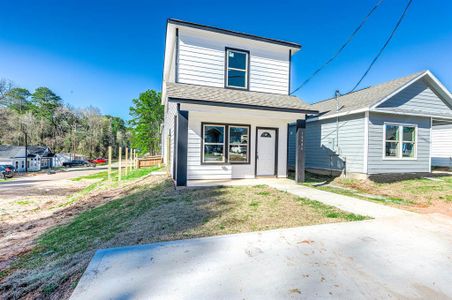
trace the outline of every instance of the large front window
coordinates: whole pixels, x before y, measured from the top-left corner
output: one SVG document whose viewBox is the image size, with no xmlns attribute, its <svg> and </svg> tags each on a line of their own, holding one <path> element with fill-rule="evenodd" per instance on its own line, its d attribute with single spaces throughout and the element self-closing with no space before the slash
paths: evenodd
<svg viewBox="0 0 452 300">
<path fill-rule="evenodd" d="M 246 125 L 208 124 L 203 124 L 203 156 L 202 163 L 249 163 L 249 140 L 250 126 Z M 227 140 L 225 137 L 225 133 L 227 133 Z"/>
<path fill-rule="evenodd" d="M 245 51 L 226 49 L 226 87 L 238 88 L 243 89 L 248 89 L 248 57 L 249 53 Z"/>
<path fill-rule="evenodd" d="M 385 124 L 384 128 L 385 132 L 385 157 L 388 158 L 404 159 L 407 158 L 415 158 L 416 154 L 416 127 L 412 125 L 389 124 Z"/>
</svg>

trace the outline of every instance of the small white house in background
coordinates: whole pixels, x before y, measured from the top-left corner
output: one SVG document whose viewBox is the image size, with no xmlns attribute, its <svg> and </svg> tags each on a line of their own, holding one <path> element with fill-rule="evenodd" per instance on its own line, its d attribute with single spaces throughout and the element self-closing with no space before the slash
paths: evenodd
<svg viewBox="0 0 452 300">
<path fill-rule="evenodd" d="M 424 71 L 337 97 L 314 103 L 313 107 L 319 111 L 319 115 L 307 120 L 305 144 L 307 170 L 320 173 L 342 173 L 364 177 L 371 175 L 394 173 L 424 173 L 431 172 L 431 166 L 451 166 L 452 148 L 452 97 L 450 93 L 430 71 Z"/>
<path fill-rule="evenodd" d="M 165 163 L 170 166 L 170 171 L 177 185 L 186 185 L 187 180 L 251 178 L 258 176 L 268 176 L 287 177 L 287 146 L 288 124 L 298 120 L 301 128 L 306 114 L 317 112 L 299 98 L 290 95 L 291 58 L 302 47 L 298 44 L 177 20 L 169 19 L 167 25 L 162 94 L 162 103 L 165 107 L 162 150 Z M 300 162 L 303 156 L 299 155 Z"/>
<path fill-rule="evenodd" d="M 35 146 L 31 145 L 27 147 L 27 155 L 25 155 L 25 146 L 0 145 L 0 164 L 5 164 L 12 165 L 19 172 L 24 172 L 26 169 L 26 162 L 28 166 L 28 171 L 39 171 L 43 169 L 49 168 L 53 166 L 53 154 L 49 147 L 43 146 Z"/>
</svg>

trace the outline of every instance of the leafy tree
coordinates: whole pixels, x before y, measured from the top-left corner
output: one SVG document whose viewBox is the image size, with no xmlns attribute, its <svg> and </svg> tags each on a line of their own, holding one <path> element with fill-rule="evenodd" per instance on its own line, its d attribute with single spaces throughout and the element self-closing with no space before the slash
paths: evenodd
<svg viewBox="0 0 452 300">
<path fill-rule="evenodd" d="M 24 88 L 16 87 L 17 88 L 13 88 L 7 92 L 5 96 L 7 100 L 7 102 L 8 108 L 20 114 L 23 114 L 29 110 L 31 105 L 29 98 L 30 98 L 31 94 L 28 90 Z"/>
<path fill-rule="evenodd" d="M 131 131 L 132 135 L 131 137 L 132 147 L 137 149 L 142 154 L 149 152 L 152 156 L 160 152 L 160 126 L 163 121 L 164 109 L 161 103 L 161 93 L 151 90 L 147 90 L 139 95 L 139 97 L 133 100 L 133 106 L 129 108 L 129 113 L 133 118 L 128 122 L 131 126 Z"/>
<path fill-rule="evenodd" d="M 46 87 L 38 87 L 32 95 L 32 101 L 34 113 L 39 116 L 43 117 L 49 121 L 49 122 L 53 122 L 53 115 L 55 111 L 58 107 L 62 106 L 62 102 L 61 97 L 57 96 L 53 91 Z"/>
</svg>

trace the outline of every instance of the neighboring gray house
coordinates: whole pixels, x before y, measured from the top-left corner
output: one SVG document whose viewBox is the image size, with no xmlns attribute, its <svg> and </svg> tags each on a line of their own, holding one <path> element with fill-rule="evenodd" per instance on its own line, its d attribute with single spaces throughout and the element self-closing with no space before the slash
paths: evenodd
<svg viewBox="0 0 452 300">
<path fill-rule="evenodd" d="M 307 170 L 320 173 L 333 174 L 339 172 L 360 177 L 377 174 L 430 172 L 432 165 L 448 165 L 452 156 L 452 98 L 450 93 L 430 71 L 424 71 L 337 97 L 339 110 L 335 98 L 313 103 L 313 108 L 320 111 L 318 116 L 308 118 L 306 127 L 305 150 Z M 289 164 L 294 155 L 289 153 Z"/>
</svg>

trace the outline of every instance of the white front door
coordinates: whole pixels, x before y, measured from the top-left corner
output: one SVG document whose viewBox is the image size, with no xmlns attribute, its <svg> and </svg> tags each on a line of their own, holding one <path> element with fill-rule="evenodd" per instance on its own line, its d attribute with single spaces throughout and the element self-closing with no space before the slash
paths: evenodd
<svg viewBox="0 0 452 300">
<path fill-rule="evenodd" d="M 275 175 L 276 153 L 276 149 L 277 133 L 275 129 L 257 129 L 257 138 L 256 161 L 256 176 L 262 176 Z"/>
</svg>

